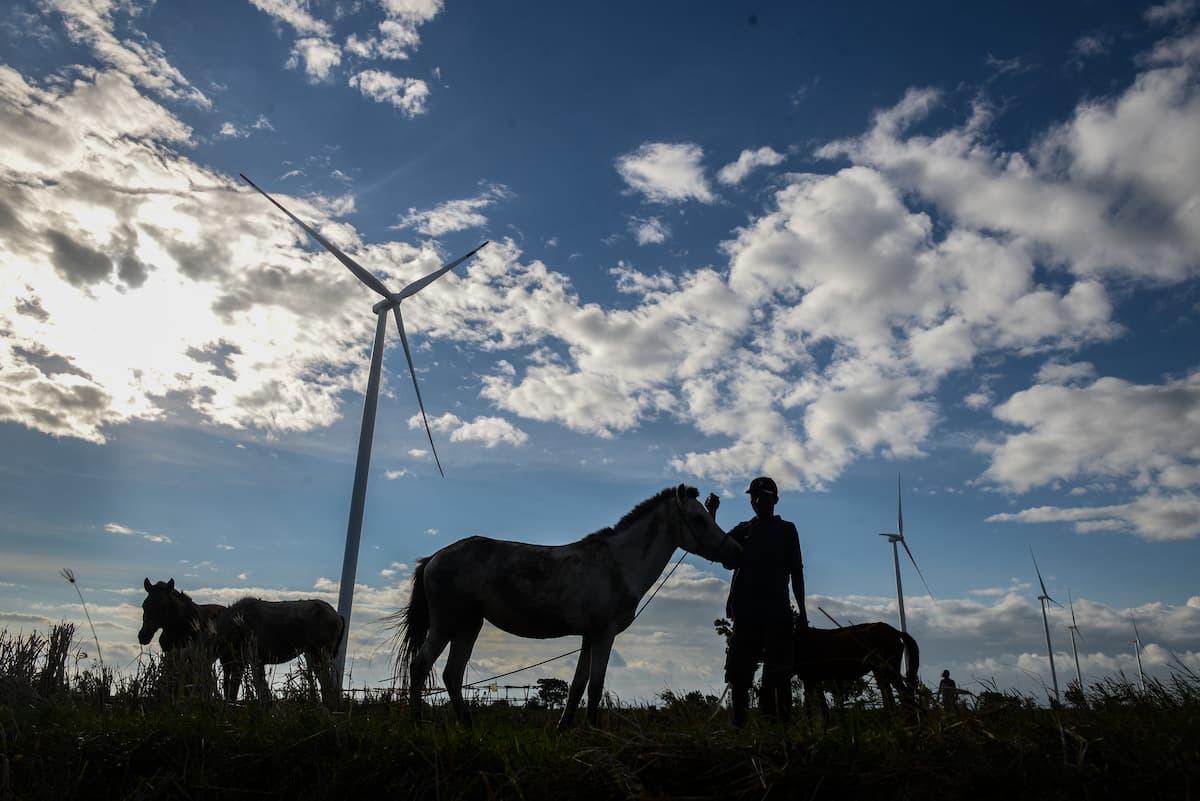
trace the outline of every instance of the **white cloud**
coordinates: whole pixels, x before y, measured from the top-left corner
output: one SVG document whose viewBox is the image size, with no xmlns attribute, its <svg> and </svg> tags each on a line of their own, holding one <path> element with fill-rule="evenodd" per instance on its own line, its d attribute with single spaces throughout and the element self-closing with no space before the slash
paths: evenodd
<svg viewBox="0 0 1200 801">
<path fill-rule="evenodd" d="M 301 248 L 295 227 L 260 197 L 178 155 L 177 148 L 191 143 L 191 130 L 165 109 L 139 93 L 128 78 L 111 72 L 52 89 L 33 88 L 13 69 L 0 66 L 0 133 L 6 144 L 0 239 L 0 291 L 13 302 L 0 311 L 0 367 L 7 378 L 0 389 L 0 417 L 54 435 L 105 441 L 107 428 L 129 420 L 193 414 L 218 424 L 278 431 L 312 429 L 338 419 L 341 392 L 361 389 L 358 370 L 369 336 L 362 316 L 349 310 L 361 300 L 361 286 L 326 254 Z M 362 249 L 352 228 L 331 223 L 328 210 L 352 208 L 352 201 L 284 197 L 283 202 L 350 249 L 356 257 L 415 277 L 440 264 L 436 251 L 392 243 Z M 75 321 L 92 318 L 101 307 L 108 322 L 80 338 Z M 137 360 L 113 359 L 113 353 L 138 353 Z M 231 236 L 227 220 L 240 220 Z M 288 292 L 262 291 L 283 284 Z"/>
<path fill-rule="evenodd" d="M 484 184 L 481 193 L 474 197 L 447 201 L 427 210 L 410 209 L 397 225 L 398 228 L 410 228 L 431 237 L 439 237 L 449 233 L 487 226 L 488 219 L 482 212 L 500 202 L 513 196 L 506 186 L 495 184 Z"/>
<path fill-rule="evenodd" d="M 1154 68 L 1141 72 L 1131 87 L 1110 97 L 1081 103 L 1069 120 L 1045 132 L 1027 153 L 997 151 L 987 139 L 992 110 L 980 101 L 968 123 L 934 136 L 907 134 L 908 127 L 924 118 L 942 99 L 934 90 L 911 90 L 898 105 L 878 113 L 870 131 L 861 137 L 827 145 L 816 152 L 823 157 L 844 156 L 882 171 L 903 190 L 919 193 L 965 228 L 1006 233 L 1017 241 L 1036 245 L 1079 277 L 1118 275 L 1160 281 L 1181 281 L 1200 270 L 1195 254 L 1200 248 L 1200 222 L 1191 211 L 1200 177 L 1200 161 L 1194 158 L 1191 133 L 1200 127 L 1200 93 L 1195 92 L 1194 55 L 1200 51 L 1200 41 L 1184 37 L 1160 44 L 1154 51 Z"/>
<path fill-rule="evenodd" d="M 992 457 L 984 478 L 1019 492 L 1054 481 L 1093 476 L 1133 477 L 1139 485 L 1184 490 L 1200 486 L 1196 461 L 1200 452 L 1200 371 L 1159 384 L 1142 385 L 1106 376 L 1082 387 L 1043 383 L 1017 393 L 992 411 L 1003 422 L 1024 430 L 980 447 Z"/>
<path fill-rule="evenodd" d="M 738 185 L 756 168 L 780 165 L 785 158 L 784 154 L 779 153 L 770 147 L 763 147 L 753 150 L 743 150 L 738 159 L 722 168 L 717 175 L 718 182 L 728 185 Z"/>
<path fill-rule="evenodd" d="M 377 35 L 348 34 L 343 48 L 359 60 L 377 59 L 404 60 L 420 45 L 419 27 L 435 18 L 443 6 L 441 0 L 384 0 L 380 5 L 385 18 L 376 25 Z M 287 63 L 290 68 L 297 68 L 303 61 L 306 73 L 313 82 L 330 80 L 333 69 L 340 65 L 343 47 L 333 41 L 334 26 L 312 15 L 304 0 L 251 0 L 257 8 L 292 28 L 298 36 Z M 400 109 L 409 117 L 424 113 L 429 91 L 424 81 L 410 78 L 401 78 L 384 71 L 368 69 L 359 71 L 350 78 L 350 85 L 377 102 L 388 102 Z"/>
<path fill-rule="evenodd" d="M 378 103 L 389 103 L 403 112 L 405 116 L 412 117 L 425 113 L 429 92 L 428 86 L 424 80 L 396 76 L 386 71 L 374 70 L 365 70 L 350 76 L 349 85 L 359 90 L 362 94 Z"/>
<path fill-rule="evenodd" d="M 1041 507 L 993 516 L 992 520 L 1023 522 L 1073 522 L 1077 531 L 1122 530 L 1150 540 L 1182 539 L 1200 536 L 1200 463 L 1200 371 L 1156 385 L 1140 385 L 1107 376 L 1085 385 L 1040 384 L 1018 393 L 992 411 L 1000 421 L 1025 429 L 995 442 L 978 446 L 992 458 L 982 478 L 1019 492 L 1058 481 L 1094 477 L 1114 477 L 1128 481 L 1140 494 L 1130 503 L 1101 507 Z"/>
<path fill-rule="evenodd" d="M 1152 24 L 1159 25 L 1171 23 L 1188 17 L 1197 7 L 1197 2 L 1193 0 L 1169 0 L 1167 2 L 1147 8 L 1144 14 L 1145 19 Z"/>
<path fill-rule="evenodd" d="M 114 13 L 137 13 L 134 5 L 123 3 L 99 2 L 92 0 L 45 0 L 47 7 L 52 8 L 61 14 L 69 36 L 73 41 L 90 46 L 98 59 L 112 67 L 138 84 L 170 100 L 189 102 L 202 108 L 211 108 L 211 102 L 202 92 L 194 87 L 179 70 L 169 63 L 161 46 L 156 42 L 140 35 L 120 40 L 114 33 Z"/>
<path fill-rule="evenodd" d="M 641 193 L 650 201 L 661 203 L 679 202 L 691 199 L 710 204 L 716 199 L 710 188 L 702 166 L 703 151 L 700 146 L 689 143 L 645 143 L 634 152 L 623 155 L 616 160 L 616 169 L 631 190 Z"/>
<path fill-rule="evenodd" d="M 329 39 L 314 37 L 303 37 L 296 40 L 290 53 L 287 63 L 287 68 L 294 69 L 303 64 L 305 73 L 312 82 L 319 82 L 329 80 L 331 73 L 341 62 L 341 49 Z M 354 85 L 352 77 L 350 85 Z"/>
<path fill-rule="evenodd" d="M 106 532 L 123 536 L 136 536 L 153 543 L 165 543 L 169 544 L 174 541 L 168 536 L 131 528 L 122 524 L 114 522 L 110 522 L 105 524 L 103 528 Z"/>
<path fill-rule="evenodd" d="M 1111 40 L 1102 32 L 1093 32 L 1080 37 L 1073 43 L 1070 53 L 1070 62 L 1075 68 L 1080 69 L 1089 61 L 1107 54 L 1111 47 Z"/>
<path fill-rule="evenodd" d="M 629 227 L 634 236 L 635 240 L 639 245 L 660 244 L 664 242 L 670 237 L 671 233 L 669 226 L 658 217 L 641 218 L 631 217 Z"/>
<path fill-rule="evenodd" d="M 501 444 L 516 446 L 524 445 L 528 439 L 527 433 L 517 428 L 503 418 L 480 416 L 471 421 L 465 421 L 450 412 L 429 419 L 430 428 L 435 431 L 449 432 L 451 442 L 479 442 L 489 449 Z M 408 424 L 410 429 L 422 429 L 424 425 L 420 414 L 409 417 Z"/>
<path fill-rule="evenodd" d="M 328 39 L 333 36 L 333 29 L 329 24 L 312 16 L 308 9 L 309 3 L 305 0 L 249 0 L 252 4 L 261 11 L 290 26 L 300 35 Z"/>
</svg>

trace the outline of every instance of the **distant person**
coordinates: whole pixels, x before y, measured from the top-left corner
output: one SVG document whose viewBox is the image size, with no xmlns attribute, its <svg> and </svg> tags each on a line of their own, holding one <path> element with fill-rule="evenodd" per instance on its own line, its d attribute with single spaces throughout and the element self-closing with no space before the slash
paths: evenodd
<svg viewBox="0 0 1200 801">
<path fill-rule="evenodd" d="M 743 547 L 741 562 L 733 575 L 725 613 L 733 623 L 725 668 L 725 678 L 731 689 L 733 723 L 740 728 L 747 720 L 750 689 L 759 660 L 764 662 L 759 707 L 769 717 L 785 723 L 791 715 L 791 679 L 794 661 L 794 625 L 808 626 L 801 550 L 796 526 L 773 513 L 778 500 L 777 485 L 770 477 L 754 478 L 747 491 L 755 517 L 732 528 L 728 534 Z M 714 517 L 720 502 L 716 495 L 708 495 L 705 506 Z M 795 622 L 788 594 L 789 580 L 799 612 Z"/>
<path fill-rule="evenodd" d="M 948 709 L 956 707 L 957 703 L 957 697 L 959 692 L 955 681 L 951 677 L 948 669 L 942 671 L 941 678 L 938 689 L 939 696 L 943 707 Z"/>
</svg>

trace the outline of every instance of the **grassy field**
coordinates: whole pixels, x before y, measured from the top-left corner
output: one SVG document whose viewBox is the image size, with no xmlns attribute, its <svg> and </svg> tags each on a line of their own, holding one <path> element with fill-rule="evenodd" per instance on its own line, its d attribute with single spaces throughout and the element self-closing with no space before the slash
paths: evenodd
<svg viewBox="0 0 1200 801">
<path fill-rule="evenodd" d="M 426 711 L 425 720 L 414 724 L 405 705 L 379 698 L 346 702 L 331 710 L 317 702 L 312 681 L 297 671 L 274 702 L 230 704 L 215 700 L 213 677 L 194 663 L 167 667 L 155 659 L 127 678 L 74 663 L 73 628 L 63 624 L 44 635 L 0 636 L 0 798 L 42 799 L 261 798 L 573 799 L 604 798 L 1188 799 L 1200 796 L 1200 677 L 1182 670 L 1168 683 L 1154 682 L 1144 692 L 1120 680 L 1094 685 L 1061 709 L 1040 708 L 1014 694 L 991 694 L 976 707 L 949 712 L 933 708 L 892 716 L 864 704 L 851 705 L 826 723 L 802 718 L 782 728 L 754 718 L 742 731 L 729 727 L 727 710 L 696 694 L 661 707 L 607 709 L 600 729 L 580 726 L 562 735 L 553 731 L 556 711 L 499 705 L 477 709 L 472 728 L 459 727 L 440 706 Z"/>
</svg>

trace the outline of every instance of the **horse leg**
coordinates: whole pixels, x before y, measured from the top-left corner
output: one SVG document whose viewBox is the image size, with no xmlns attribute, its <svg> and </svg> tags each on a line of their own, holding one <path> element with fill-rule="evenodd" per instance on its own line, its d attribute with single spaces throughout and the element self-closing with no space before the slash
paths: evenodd
<svg viewBox="0 0 1200 801">
<path fill-rule="evenodd" d="M 322 700 L 325 705 L 332 708 L 335 702 L 340 696 L 339 688 L 337 688 L 332 656 L 327 651 L 309 651 L 305 653 L 305 660 L 307 668 L 314 674 L 320 687 Z"/>
<path fill-rule="evenodd" d="M 467 705 L 463 702 L 462 688 L 465 671 L 472 650 L 483 623 L 482 617 L 460 631 L 451 639 L 449 655 L 443 673 L 444 685 L 459 723 L 470 725 L 470 715 Z"/>
<path fill-rule="evenodd" d="M 409 668 L 409 699 L 410 709 L 415 717 L 419 717 L 424 687 L 434 663 L 445 648 L 448 640 L 438 628 L 431 628 L 422 646 L 412 657 Z"/>
<path fill-rule="evenodd" d="M 563 712 L 557 725 L 558 730 L 563 731 L 572 724 L 575 712 L 583 695 L 584 688 L 587 684 L 590 668 L 591 642 L 589 637 L 584 635 L 581 648 L 579 660 L 570 686 Z"/>
<path fill-rule="evenodd" d="M 873 674 L 881 696 L 882 705 L 885 710 L 890 711 L 894 708 L 895 704 L 893 696 L 893 679 L 890 671 L 880 668 L 873 670 Z"/>
<path fill-rule="evenodd" d="M 260 702 L 265 702 L 270 700 L 271 696 L 265 675 L 265 663 L 260 659 L 255 659 L 252 663 L 251 670 L 257 697 Z"/>
<path fill-rule="evenodd" d="M 616 633 L 606 633 L 603 637 L 593 642 L 590 651 L 590 668 L 588 682 L 588 695 L 587 718 L 588 723 L 593 726 L 599 726 L 599 708 L 603 695 L 603 689 L 606 672 L 614 639 Z"/>
<path fill-rule="evenodd" d="M 227 702 L 234 702 L 237 700 L 238 692 L 244 673 L 244 665 L 238 661 L 223 659 L 220 660 L 222 666 L 224 695 Z"/>
</svg>

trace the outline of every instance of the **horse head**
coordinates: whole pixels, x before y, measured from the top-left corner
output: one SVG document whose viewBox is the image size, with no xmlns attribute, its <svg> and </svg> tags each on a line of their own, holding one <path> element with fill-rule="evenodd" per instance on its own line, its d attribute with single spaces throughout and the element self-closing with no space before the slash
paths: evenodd
<svg viewBox="0 0 1200 801">
<path fill-rule="evenodd" d="M 739 543 L 732 539 L 716 523 L 713 517 L 699 500 L 699 489 L 681 484 L 676 489 L 674 494 L 675 504 L 680 516 L 680 531 L 677 544 L 686 550 L 697 554 L 711 561 L 718 561 L 728 568 L 736 566 L 740 561 L 742 549 Z"/>
<path fill-rule="evenodd" d="M 171 613 L 175 586 L 173 577 L 167 582 L 158 582 L 152 585 L 147 576 L 144 580 L 144 587 L 147 593 L 147 597 L 142 603 L 143 615 L 143 624 L 138 633 L 138 640 L 141 645 L 148 645 L 159 628 L 165 629 L 172 617 Z"/>
</svg>

